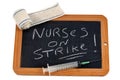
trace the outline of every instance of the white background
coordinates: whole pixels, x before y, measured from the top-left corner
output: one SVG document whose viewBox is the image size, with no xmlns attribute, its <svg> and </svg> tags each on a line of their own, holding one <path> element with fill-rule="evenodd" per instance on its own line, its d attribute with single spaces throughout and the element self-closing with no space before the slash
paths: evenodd
<svg viewBox="0 0 120 80">
<path fill-rule="evenodd" d="M 119 0 L 40 0 L 1 0 L 0 3 L 0 80 L 54 80 L 52 79 L 59 80 L 89 80 L 112 80 L 116 79 L 119 80 L 120 76 L 120 36 L 120 4 Z M 16 75 L 13 70 L 13 58 L 14 48 L 15 30 L 15 23 L 12 16 L 14 12 L 18 9 L 22 8 L 26 9 L 28 13 L 35 12 L 55 4 L 55 2 L 58 2 L 66 14 L 101 14 L 106 16 L 108 20 L 109 38 L 109 51 L 110 65 L 110 69 L 109 73 L 105 76 L 99 77 L 98 75 L 97 77 L 93 76 L 94 77 L 88 76 L 66 77 L 60 76 L 62 77 L 52 76 L 53 77 L 45 76 L 26 76 Z"/>
</svg>

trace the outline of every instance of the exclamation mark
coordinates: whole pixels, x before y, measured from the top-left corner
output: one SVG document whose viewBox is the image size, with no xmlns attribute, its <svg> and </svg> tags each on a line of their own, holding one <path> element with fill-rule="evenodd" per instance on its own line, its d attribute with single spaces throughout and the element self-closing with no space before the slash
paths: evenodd
<svg viewBox="0 0 120 80">
<path fill-rule="evenodd" d="M 97 46 L 96 43 L 96 35 L 94 33 L 94 46 L 96 47 Z M 94 50 L 94 53 L 98 52 L 96 51 L 98 50 Z"/>
</svg>

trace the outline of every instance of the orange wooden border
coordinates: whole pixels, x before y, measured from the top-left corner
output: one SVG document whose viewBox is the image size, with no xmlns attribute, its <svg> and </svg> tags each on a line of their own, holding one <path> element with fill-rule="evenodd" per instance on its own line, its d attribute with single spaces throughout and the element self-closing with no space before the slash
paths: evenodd
<svg viewBox="0 0 120 80">
<path fill-rule="evenodd" d="M 61 71 L 51 73 L 51 75 L 64 76 L 80 76 L 78 75 L 85 76 L 102 76 L 107 74 L 109 70 L 109 62 L 108 47 L 108 29 L 107 20 L 104 16 L 100 15 L 65 15 L 61 17 L 54 20 L 57 21 L 61 20 L 64 21 L 101 21 L 101 40 L 102 56 L 102 68 L 98 69 L 99 68 L 90 69 L 92 68 L 86 68 L 78 69 L 72 68 L 74 69 L 60 70 Z M 18 29 L 17 25 L 16 27 L 16 33 L 15 40 L 14 53 L 14 57 L 13 68 L 15 72 L 15 73 L 23 75 L 49 75 L 47 74 L 43 74 L 42 68 L 21 68 L 20 65 L 21 54 L 22 38 L 22 30 Z"/>
</svg>

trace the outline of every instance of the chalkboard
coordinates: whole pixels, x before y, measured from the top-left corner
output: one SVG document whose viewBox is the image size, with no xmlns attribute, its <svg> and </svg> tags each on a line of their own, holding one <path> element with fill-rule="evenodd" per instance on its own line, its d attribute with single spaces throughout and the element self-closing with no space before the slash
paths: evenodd
<svg viewBox="0 0 120 80">
<path fill-rule="evenodd" d="M 42 67 L 47 68 L 48 63 L 49 65 L 49 66 L 62 64 L 65 63 L 77 61 L 83 62 L 86 61 L 91 61 L 92 63 L 84 65 L 79 65 L 79 67 L 71 69 L 57 71 L 57 72 L 52 73 L 52 75 L 106 75 L 109 70 L 108 50 L 108 40 L 107 21 L 105 17 L 100 15 L 64 15 L 64 16 L 48 22 L 34 26 L 29 29 L 21 31 L 21 30 L 16 27 L 15 47 L 14 56 L 14 71 L 18 74 L 31 74 L 48 75 L 43 73 Z"/>
<path fill-rule="evenodd" d="M 23 31 L 22 45 L 21 63 L 21 67 L 32 67 L 30 68 L 37 67 L 46 67 L 47 64 L 52 65 L 60 64 L 70 62 L 76 61 L 99 60 L 97 59 L 101 60 L 101 37 L 100 32 L 101 34 L 100 27 L 100 21 L 50 21 L 43 24 L 37 25 L 36 26 L 29 29 Z M 82 67 L 91 68 L 101 68 L 101 61 L 97 61 L 99 62 L 92 63 L 84 66 Z"/>
</svg>

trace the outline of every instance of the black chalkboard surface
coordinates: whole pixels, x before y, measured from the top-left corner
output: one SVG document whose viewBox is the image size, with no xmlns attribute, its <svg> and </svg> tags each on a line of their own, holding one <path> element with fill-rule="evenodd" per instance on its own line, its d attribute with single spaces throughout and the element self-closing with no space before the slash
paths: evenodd
<svg viewBox="0 0 120 80">
<path fill-rule="evenodd" d="M 64 16 L 52 21 L 37 25 L 27 30 L 20 31 L 17 27 L 16 30 L 15 51 L 14 58 L 14 71 L 18 74 L 35 74 L 46 75 L 48 74 L 44 74 L 42 68 L 46 68 L 48 67 L 47 65 L 51 66 L 55 65 L 59 65 L 65 63 L 77 61 L 81 62 L 90 61 L 91 63 L 83 65 L 79 65 L 78 68 L 71 69 L 65 70 L 61 70 L 57 72 L 54 72 L 53 75 L 105 75 L 108 71 L 109 67 L 108 54 L 108 43 L 107 26 L 107 22 L 106 18 L 100 15 L 64 15 Z"/>
<path fill-rule="evenodd" d="M 85 61 L 90 60 L 88 61 L 95 60 L 101 60 L 101 37 L 100 32 L 101 34 L 100 27 L 100 22 L 98 21 L 50 21 L 43 24 L 37 25 L 36 26 L 29 29 L 23 31 L 22 45 L 21 63 L 21 67 L 32 67 L 30 68 L 37 67 L 46 67 L 47 64 L 52 65 L 60 64 L 75 61 Z M 80 67 L 89 68 L 101 68 L 101 61 L 99 61 L 97 62 L 82 66 Z"/>
</svg>

